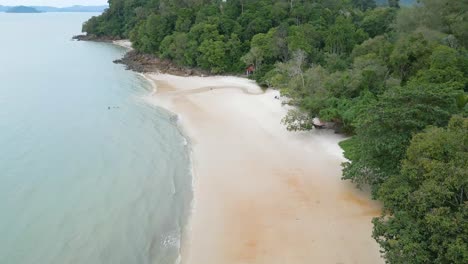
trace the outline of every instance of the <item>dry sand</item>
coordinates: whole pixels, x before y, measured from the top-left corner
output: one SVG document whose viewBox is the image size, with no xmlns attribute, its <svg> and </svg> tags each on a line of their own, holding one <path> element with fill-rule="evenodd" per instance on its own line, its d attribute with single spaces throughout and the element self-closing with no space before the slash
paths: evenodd
<svg viewBox="0 0 468 264">
<path fill-rule="evenodd" d="M 131 41 L 126 39 L 122 39 L 124 40 L 116 40 L 112 41 L 113 44 L 119 46 L 120 46 L 127 49 L 128 50 L 133 50 Z"/>
<path fill-rule="evenodd" d="M 181 77 L 159 74 L 150 74 L 146 76 L 155 82 L 158 91 L 149 100 L 177 114 L 182 125 L 192 144 L 193 156 L 195 202 L 188 230 L 188 237 L 182 248 L 182 262 L 192 264 L 248 264 L 357 263 L 382 263 L 378 246 L 371 237 L 371 218 L 379 214 L 380 205 L 370 199 L 368 194 L 357 190 L 351 183 L 341 180 L 341 163 L 344 159 L 337 143 L 344 138 L 326 130 L 317 130 L 305 133 L 288 132 L 279 122 L 287 111 L 275 97 L 276 91 L 268 90 L 264 93 L 250 80 L 232 77 Z"/>
</svg>

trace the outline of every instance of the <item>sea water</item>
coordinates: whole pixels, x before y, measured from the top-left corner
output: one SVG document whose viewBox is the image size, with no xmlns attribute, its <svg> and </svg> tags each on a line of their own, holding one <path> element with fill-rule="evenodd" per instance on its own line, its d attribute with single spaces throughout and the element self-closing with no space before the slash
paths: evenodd
<svg viewBox="0 0 468 264">
<path fill-rule="evenodd" d="M 189 205 L 192 197 L 189 157 L 184 138 L 168 113 L 148 104 L 142 98 L 150 93 L 150 86 L 142 77 L 111 62 L 123 56 L 125 49 L 106 43 L 71 41 L 72 36 L 80 33 L 82 23 L 95 14 L 71 13 L 12 14 L 0 13 L 0 263 L 5 264 L 103 264 L 108 263 L 117 264 L 174 263 L 178 258 L 181 235 L 187 218 Z"/>
</svg>

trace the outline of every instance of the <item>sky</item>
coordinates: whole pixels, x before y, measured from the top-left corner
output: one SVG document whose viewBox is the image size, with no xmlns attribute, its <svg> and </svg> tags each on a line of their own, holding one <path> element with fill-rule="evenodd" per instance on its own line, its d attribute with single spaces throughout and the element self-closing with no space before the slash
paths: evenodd
<svg viewBox="0 0 468 264">
<path fill-rule="evenodd" d="M 45 6 L 66 7 L 76 5 L 105 5 L 107 4 L 107 0 L 0 0 L 0 5 L 9 6 L 16 6 L 20 5 L 33 6 Z"/>
</svg>

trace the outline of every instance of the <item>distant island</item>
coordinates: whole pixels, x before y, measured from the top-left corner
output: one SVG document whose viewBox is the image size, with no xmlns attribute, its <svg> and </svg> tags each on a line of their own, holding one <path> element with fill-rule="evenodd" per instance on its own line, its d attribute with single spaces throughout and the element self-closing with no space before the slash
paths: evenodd
<svg viewBox="0 0 468 264">
<path fill-rule="evenodd" d="M 100 13 L 109 7 L 107 5 L 97 6 L 84 6 L 76 5 L 68 7 L 64 7 L 60 8 L 58 7 L 44 6 L 0 6 L 0 12 L 15 13 L 32 13 L 55 12 L 93 12 Z"/>
<path fill-rule="evenodd" d="M 32 7 L 22 6 L 15 6 L 17 7 L 12 7 L 5 11 L 8 13 L 41 13 L 40 11 Z"/>
</svg>

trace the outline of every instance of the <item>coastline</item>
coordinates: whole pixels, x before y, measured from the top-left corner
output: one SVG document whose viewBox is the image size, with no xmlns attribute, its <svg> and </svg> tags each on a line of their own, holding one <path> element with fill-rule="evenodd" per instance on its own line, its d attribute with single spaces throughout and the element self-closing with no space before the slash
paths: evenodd
<svg viewBox="0 0 468 264">
<path fill-rule="evenodd" d="M 273 97 L 279 92 L 271 90 L 264 92 L 252 81 L 244 78 L 223 76 L 205 77 L 185 77 L 152 72 L 140 74 L 153 85 L 153 92 L 147 97 L 148 101 L 177 115 L 177 123 L 188 141 L 192 166 L 192 183 L 194 194 L 191 213 L 181 239 L 181 263 L 214 263 L 307 263 L 384 263 L 377 244 L 371 237 L 372 229 L 371 218 L 380 214 L 380 203 L 371 200 L 368 192 L 359 191 L 352 183 L 341 180 L 341 162 L 345 161 L 338 143 L 344 138 L 328 130 L 315 130 L 311 132 L 289 132 L 279 122 L 288 109 Z M 112 42 L 128 49 L 128 43 Z"/>
<path fill-rule="evenodd" d="M 85 36 L 80 35 L 73 37 L 74 40 L 81 41 L 89 41 L 106 42 L 126 49 L 127 53 L 121 58 L 113 61 L 115 63 L 125 65 L 126 69 L 142 74 L 159 73 L 176 75 L 177 76 L 196 76 L 200 77 L 211 76 L 220 76 L 203 69 L 179 65 L 167 59 L 160 58 L 154 55 L 141 53 L 132 48 L 132 43 L 127 39 L 112 40 L 106 39 L 95 39 Z"/>
<path fill-rule="evenodd" d="M 176 114 L 184 131 L 191 142 L 194 192 L 193 208 L 181 247 L 182 263 L 311 263 L 383 263 L 377 243 L 371 238 L 371 218 L 380 214 L 380 204 L 369 199 L 369 194 L 356 189 L 353 184 L 341 180 L 341 163 L 344 159 L 338 143 L 343 137 L 326 130 L 317 130 L 306 133 L 288 132 L 279 122 L 287 110 L 275 97 L 278 91 L 268 90 L 264 92 L 252 81 L 236 77 L 183 77 L 165 74 L 151 73 L 146 75 L 157 87 L 157 92 L 148 97 L 149 101 Z"/>
</svg>

